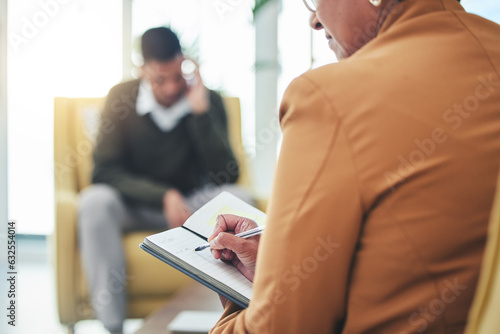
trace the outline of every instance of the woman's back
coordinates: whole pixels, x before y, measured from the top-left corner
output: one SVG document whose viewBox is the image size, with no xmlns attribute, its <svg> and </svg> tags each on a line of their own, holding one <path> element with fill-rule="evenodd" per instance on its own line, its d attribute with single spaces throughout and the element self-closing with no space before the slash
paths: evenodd
<svg viewBox="0 0 500 334">
<path fill-rule="evenodd" d="M 385 12 L 368 19 L 363 29 L 359 28 L 366 16 L 392 1 L 369 1 L 305 1 L 311 12 L 311 27 L 324 30 L 330 46 L 339 54 L 347 57 L 339 62 L 308 72 L 291 83 L 284 96 L 280 111 L 283 140 L 268 213 L 268 224 L 259 244 L 252 300 L 248 309 L 240 310 L 231 304 L 213 332 L 252 333 L 463 333 L 469 308 L 475 291 L 487 233 L 487 227 L 500 161 L 500 26 L 465 12 L 455 0 L 405 0 L 394 7 L 374 39 L 373 33 Z M 360 45 L 348 45 L 353 29 Z"/>
<path fill-rule="evenodd" d="M 410 0 L 406 5 L 412 8 L 383 27 L 378 37 L 348 59 L 305 75 L 316 83 L 331 102 L 352 153 L 352 163 L 356 170 L 357 189 L 360 193 L 364 216 L 348 288 L 346 333 L 379 332 L 396 333 L 400 330 L 450 333 L 462 331 L 475 290 L 483 251 L 500 156 L 500 26 L 459 10 L 439 11 L 440 0 Z M 443 1 L 446 6 L 455 7 L 456 1 Z M 383 319 L 393 319 L 394 323 L 388 323 Z"/>
</svg>

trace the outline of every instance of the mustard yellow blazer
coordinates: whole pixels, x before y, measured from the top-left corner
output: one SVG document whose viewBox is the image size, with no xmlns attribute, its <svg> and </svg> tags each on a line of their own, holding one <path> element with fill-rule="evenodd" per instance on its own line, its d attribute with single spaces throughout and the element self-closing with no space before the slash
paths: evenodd
<svg viewBox="0 0 500 334">
<path fill-rule="evenodd" d="M 456 0 L 406 0 L 393 9 L 376 37 L 348 59 L 309 72 L 294 80 L 286 91 L 280 110 L 283 141 L 269 206 L 267 227 L 260 244 L 252 301 L 244 311 L 230 302 L 212 333 L 458 333 L 463 331 L 478 279 L 500 159 L 500 26 L 475 15 L 466 13 Z"/>
</svg>

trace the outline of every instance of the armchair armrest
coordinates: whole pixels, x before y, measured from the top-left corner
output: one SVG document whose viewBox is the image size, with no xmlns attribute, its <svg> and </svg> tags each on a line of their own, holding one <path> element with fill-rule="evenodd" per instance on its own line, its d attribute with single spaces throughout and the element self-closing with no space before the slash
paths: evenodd
<svg viewBox="0 0 500 334">
<path fill-rule="evenodd" d="M 79 263 L 74 261 L 78 256 L 77 251 L 78 247 L 77 236 L 77 219 L 78 197 L 77 192 L 67 191 L 56 191 L 55 198 L 55 227 L 53 237 L 53 244 L 55 248 L 53 251 L 54 256 L 58 304 L 60 319 L 62 323 L 74 323 L 80 318 L 75 314 L 76 306 L 78 299 L 78 289 L 76 288 L 78 279 L 77 274 L 80 272 L 74 268 Z"/>
</svg>

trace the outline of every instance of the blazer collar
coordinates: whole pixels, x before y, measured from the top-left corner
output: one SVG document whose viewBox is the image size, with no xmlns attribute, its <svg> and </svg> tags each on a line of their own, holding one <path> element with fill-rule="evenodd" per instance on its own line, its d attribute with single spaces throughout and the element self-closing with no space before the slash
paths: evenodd
<svg viewBox="0 0 500 334">
<path fill-rule="evenodd" d="M 398 3 L 394 6 L 386 9 L 389 13 L 386 19 L 380 29 L 378 34 L 381 34 L 390 29 L 390 27 L 396 24 L 416 18 L 420 16 L 434 12 L 449 10 L 452 11 L 464 11 L 464 9 L 457 0 L 405 0 L 400 3 Z"/>
</svg>

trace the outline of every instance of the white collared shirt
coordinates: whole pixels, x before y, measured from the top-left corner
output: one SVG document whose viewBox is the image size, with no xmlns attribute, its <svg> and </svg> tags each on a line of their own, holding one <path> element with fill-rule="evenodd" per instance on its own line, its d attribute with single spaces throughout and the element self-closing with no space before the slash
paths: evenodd
<svg viewBox="0 0 500 334">
<path fill-rule="evenodd" d="M 171 107 L 166 107 L 158 103 L 155 98 L 149 81 L 141 79 L 136 105 L 137 114 L 141 116 L 151 113 L 151 117 L 155 124 L 164 132 L 168 132 L 175 128 L 175 126 L 179 123 L 181 119 L 191 112 L 191 108 L 186 97 L 184 96 Z"/>
</svg>

